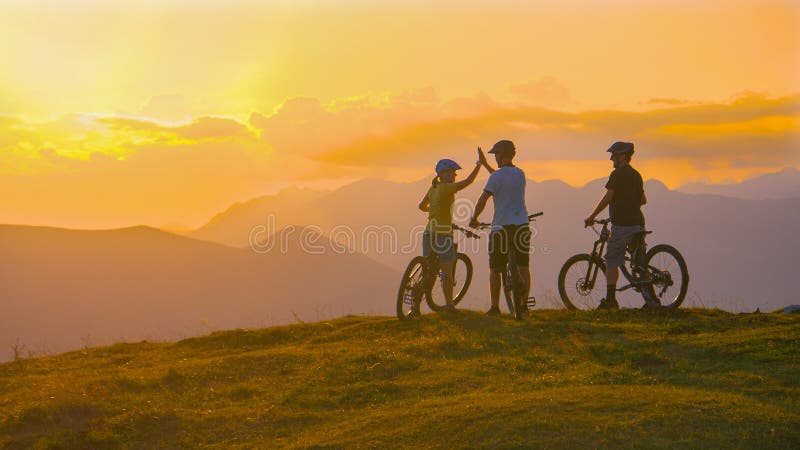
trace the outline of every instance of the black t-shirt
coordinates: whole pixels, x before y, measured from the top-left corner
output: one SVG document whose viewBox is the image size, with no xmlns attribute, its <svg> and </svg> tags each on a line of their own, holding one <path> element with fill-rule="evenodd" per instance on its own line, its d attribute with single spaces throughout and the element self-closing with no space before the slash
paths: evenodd
<svg viewBox="0 0 800 450">
<path fill-rule="evenodd" d="M 610 215 L 612 223 L 619 226 L 629 226 L 638 225 L 645 226 L 644 217 L 641 211 L 641 202 L 643 194 L 643 181 L 641 175 L 629 165 L 615 169 L 611 174 L 605 187 L 614 190 L 614 196 L 610 204 Z"/>
</svg>

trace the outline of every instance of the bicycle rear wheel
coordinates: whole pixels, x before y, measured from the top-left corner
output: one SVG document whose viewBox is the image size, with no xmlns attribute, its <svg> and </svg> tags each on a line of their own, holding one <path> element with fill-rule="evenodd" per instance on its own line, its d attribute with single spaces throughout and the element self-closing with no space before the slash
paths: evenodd
<svg viewBox="0 0 800 450">
<path fill-rule="evenodd" d="M 512 291 L 514 310 L 514 316 L 517 321 L 523 319 L 523 314 L 526 313 L 527 306 L 525 303 L 523 282 L 518 272 L 512 273 Z"/>
<path fill-rule="evenodd" d="M 602 260 L 596 256 L 593 261 L 590 254 L 578 254 L 569 258 L 561 268 L 558 278 L 558 288 L 561 299 L 567 309 L 574 310 L 591 310 L 596 309 L 606 292 L 605 266 Z"/>
<path fill-rule="evenodd" d="M 396 301 L 396 311 L 397 317 L 401 320 L 407 320 L 413 317 L 415 313 L 419 312 L 419 308 L 424 292 L 424 281 L 426 258 L 418 256 L 413 258 L 407 267 L 402 277 Z"/>
<path fill-rule="evenodd" d="M 647 267 L 653 280 L 653 294 L 663 307 L 670 308 L 678 308 L 684 300 L 688 291 L 689 275 L 685 260 L 677 249 L 669 245 L 660 244 L 651 248 L 646 254 Z"/>
<path fill-rule="evenodd" d="M 462 253 L 457 253 L 454 267 L 453 292 L 453 306 L 457 305 L 465 296 L 472 280 L 473 273 L 473 269 L 471 261 L 467 255 Z M 434 311 L 442 311 L 446 305 L 446 298 L 443 291 L 445 279 L 441 270 L 437 270 L 437 278 L 433 284 L 430 291 L 426 292 L 426 301 L 429 307 Z"/>
</svg>

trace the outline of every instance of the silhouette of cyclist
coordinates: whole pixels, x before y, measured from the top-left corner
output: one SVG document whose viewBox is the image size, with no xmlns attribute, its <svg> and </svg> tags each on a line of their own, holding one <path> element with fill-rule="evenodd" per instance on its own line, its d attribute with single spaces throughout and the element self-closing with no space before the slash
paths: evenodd
<svg viewBox="0 0 800 450">
<path fill-rule="evenodd" d="M 493 197 L 494 213 L 489 243 L 490 287 L 491 306 L 486 315 L 500 315 L 499 305 L 501 282 L 501 276 L 505 269 L 508 260 L 509 252 L 515 252 L 515 259 L 523 286 L 524 299 L 529 297 L 531 281 L 529 266 L 531 238 L 528 215 L 525 202 L 525 192 L 526 180 L 524 172 L 512 163 L 517 151 L 511 140 L 499 140 L 488 153 L 493 153 L 498 166 L 497 170 L 492 169 L 483 157 L 481 161 L 491 173 L 483 192 L 477 201 L 470 224 L 473 228 L 479 225 L 478 218 L 484 209 L 489 197 Z M 527 310 L 523 309 L 522 314 L 526 316 Z"/>
<path fill-rule="evenodd" d="M 427 226 L 423 234 L 423 256 L 427 256 L 436 251 L 443 274 L 442 286 L 446 301 L 445 311 L 454 312 L 455 308 L 452 303 L 453 297 L 453 280 L 456 255 L 453 243 L 452 218 L 452 210 L 455 199 L 455 193 L 469 186 L 475 179 L 482 165 L 483 154 L 479 147 L 478 152 L 479 158 L 474 168 L 467 178 L 455 183 L 456 173 L 461 167 L 454 161 L 450 159 L 440 159 L 435 166 L 436 175 L 433 179 L 431 185 L 419 205 L 419 209 L 429 213 Z M 419 305 L 415 305 L 412 314 L 419 314 Z"/>
<path fill-rule="evenodd" d="M 593 225 L 595 219 L 605 208 L 609 207 L 611 223 L 610 235 L 605 254 L 606 266 L 607 294 L 597 307 L 601 309 L 615 309 L 620 308 L 616 299 L 616 286 L 619 275 L 619 267 L 624 263 L 626 248 L 633 238 L 639 233 L 644 231 L 645 221 L 641 208 L 647 201 L 643 186 L 643 179 L 639 172 L 629 164 L 634 153 L 634 144 L 627 142 L 616 142 L 606 151 L 611 154 L 610 158 L 614 167 L 605 186 L 607 190 L 593 211 L 584 221 L 584 227 Z"/>
</svg>

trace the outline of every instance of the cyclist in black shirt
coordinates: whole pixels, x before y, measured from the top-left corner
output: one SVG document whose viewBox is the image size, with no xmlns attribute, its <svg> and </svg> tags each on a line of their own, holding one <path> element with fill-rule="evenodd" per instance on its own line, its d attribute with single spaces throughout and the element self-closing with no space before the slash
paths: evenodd
<svg viewBox="0 0 800 450">
<path fill-rule="evenodd" d="M 600 303 L 599 308 L 608 309 L 615 309 L 619 307 L 615 295 L 619 272 L 618 268 L 624 263 L 625 252 L 628 244 L 635 235 L 644 230 L 645 223 L 641 208 L 647 201 L 643 187 L 643 180 L 639 172 L 629 165 L 634 151 L 634 144 L 627 142 L 615 142 L 607 151 L 611 153 L 610 159 L 613 163 L 614 168 L 605 186 L 607 191 L 592 213 L 584 222 L 585 227 L 592 226 L 597 215 L 609 206 L 612 225 L 606 252 L 606 267 L 607 295 Z"/>
</svg>

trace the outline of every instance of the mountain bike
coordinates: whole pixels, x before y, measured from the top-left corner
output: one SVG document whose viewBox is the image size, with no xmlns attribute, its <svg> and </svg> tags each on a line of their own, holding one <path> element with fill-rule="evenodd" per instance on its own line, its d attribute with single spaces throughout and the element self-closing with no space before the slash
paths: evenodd
<svg viewBox="0 0 800 450">
<path fill-rule="evenodd" d="M 430 309 L 437 312 L 444 310 L 447 304 L 443 285 L 448 279 L 440 268 L 438 256 L 433 250 L 429 256 L 416 256 L 409 263 L 402 277 L 396 303 L 396 315 L 401 320 L 406 320 L 421 315 L 420 306 L 423 296 Z M 465 296 L 473 276 L 473 266 L 469 257 L 463 253 L 459 253 L 457 244 L 454 239 L 456 255 L 453 284 L 453 306 L 457 305 Z M 451 229 L 461 232 L 469 238 L 479 239 L 478 234 L 454 224 Z"/>
<path fill-rule="evenodd" d="M 509 251 L 507 264 L 501 278 L 502 282 L 504 296 L 509 313 L 513 314 L 516 320 L 521 319 L 526 312 L 534 307 L 536 303 L 536 299 L 532 296 L 524 299 L 524 286 L 520 277 L 516 260 L 515 252 Z M 528 222 L 534 222 L 536 217 L 542 216 L 544 212 L 538 212 L 528 216 Z M 480 223 L 476 228 L 481 229 L 490 229 L 493 224 L 487 223 Z"/>
<path fill-rule="evenodd" d="M 634 236 L 626 250 L 625 262 L 620 268 L 623 277 L 628 281 L 627 285 L 617 288 L 618 292 L 632 289 L 642 295 L 646 306 L 676 309 L 685 299 L 689 281 L 689 276 L 685 260 L 676 248 L 666 244 L 659 244 L 646 251 L 645 237 L 653 231 L 642 231 Z M 609 225 L 611 219 L 595 220 L 595 224 L 603 225 L 599 233 L 593 224 L 592 228 L 599 237 L 595 242 L 591 254 L 578 254 L 569 258 L 561 268 L 558 279 L 559 294 L 565 306 L 572 310 L 583 310 L 596 309 L 606 293 L 605 270 L 605 262 L 601 255 L 610 235 Z"/>
</svg>

